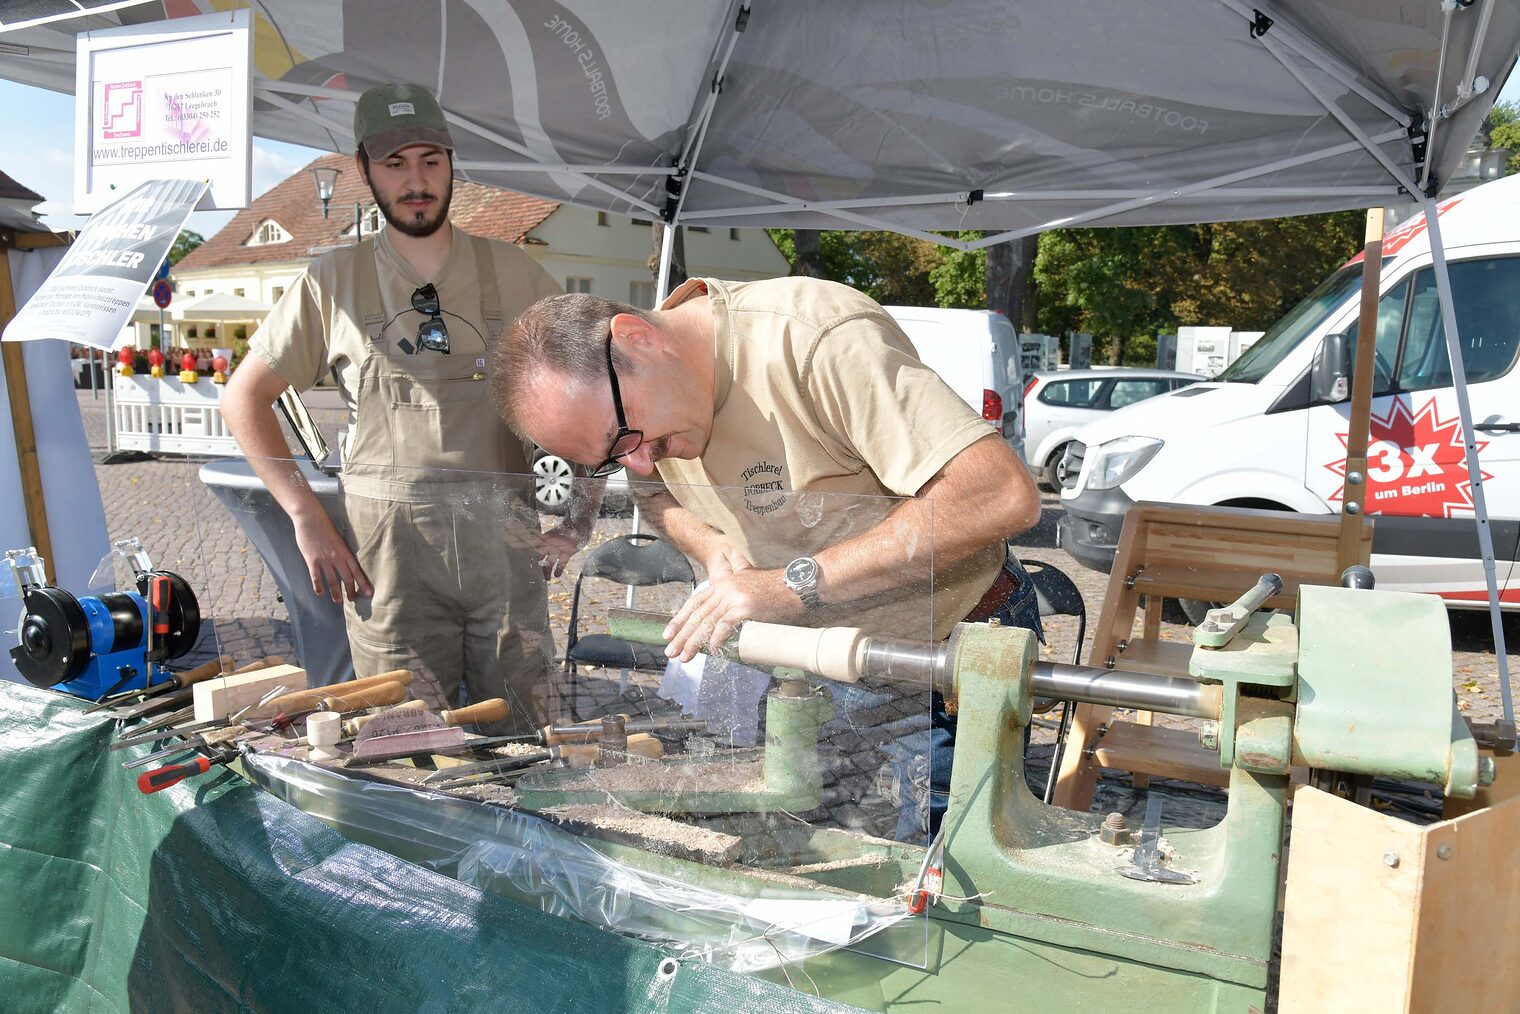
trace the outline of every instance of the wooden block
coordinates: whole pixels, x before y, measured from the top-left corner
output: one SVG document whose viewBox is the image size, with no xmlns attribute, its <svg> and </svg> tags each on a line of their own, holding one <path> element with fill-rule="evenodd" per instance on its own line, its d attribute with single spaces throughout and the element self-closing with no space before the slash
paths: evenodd
<svg viewBox="0 0 1520 1014">
<path fill-rule="evenodd" d="M 1093 761 L 1100 767 L 1224 787 L 1228 785 L 1229 771 L 1220 767 L 1218 751 L 1205 749 L 1200 743 L 1196 732 L 1162 726 L 1147 726 L 1130 722 L 1110 720 L 1107 732 L 1093 746 Z"/>
<path fill-rule="evenodd" d="M 240 674 L 233 674 L 197 684 L 193 687 L 193 699 L 195 707 L 195 720 L 199 722 L 225 717 L 231 713 L 255 703 L 274 688 L 282 686 L 293 692 L 306 690 L 307 685 L 306 670 L 292 665 L 280 665 Z"/>
<path fill-rule="evenodd" d="M 1520 754 L 1511 753 L 1497 754 L 1492 749 L 1482 748 L 1479 754 L 1494 758 L 1496 769 L 1496 777 L 1493 785 L 1479 788 L 1473 799 L 1464 799 L 1456 797 L 1445 797 L 1442 816 L 1449 819 L 1497 804 L 1520 795 Z"/>
<path fill-rule="evenodd" d="M 1296 792 L 1285 898 L 1279 1009 L 1286 1011 L 1342 1011 L 1419 1012 L 1513 1010 L 1520 991 L 1520 964 L 1512 959 L 1520 930 L 1520 865 L 1513 860 L 1513 843 L 1520 834 L 1520 798 L 1430 826 L 1415 825 L 1306 786 Z"/>
</svg>

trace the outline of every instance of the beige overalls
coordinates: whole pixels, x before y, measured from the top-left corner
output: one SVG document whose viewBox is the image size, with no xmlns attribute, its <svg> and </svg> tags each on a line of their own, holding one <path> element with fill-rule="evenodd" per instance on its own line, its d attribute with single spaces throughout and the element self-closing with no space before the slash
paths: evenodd
<svg viewBox="0 0 1520 1014">
<path fill-rule="evenodd" d="M 503 330 L 502 300 L 488 242 L 455 233 L 473 244 L 481 297 L 478 306 L 449 305 L 447 277 L 437 283 L 451 348 L 449 356 L 427 349 L 410 355 L 397 346 L 402 339 L 415 346 L 417 326 L 425 317 L 410 308 L 410 293 L 394 294 L 389 314 L 381 296 L 373 241 L 363 241 L 355 261 L 365 342 L 355 397 L 355 419 L 345 443 L 342 485 L 353 550 L 373 585 L 373 595 L 344 606 L 356 675 L 362 676 L 402 668 L 413 671 L 412 695 L 435 708 L 457 706 L 462 679 L 470 702 L 503 696 L 512 705 L 512 719 L 484 731 L 499 734 L 530 731 L 544 722 L 539 702 L 552 659 L 545 586 L 532 540 L 539 529 L 525 450 L 500 421 L 489 396 L 487 340 L 494 341 Z"/>
</svg>

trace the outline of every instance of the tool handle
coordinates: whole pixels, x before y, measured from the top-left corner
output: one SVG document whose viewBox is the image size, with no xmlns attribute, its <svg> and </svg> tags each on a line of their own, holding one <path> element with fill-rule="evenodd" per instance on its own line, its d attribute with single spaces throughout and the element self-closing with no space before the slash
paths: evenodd
<svg viewBox="0 0 1520 1014">
<path fill-rule="evenodd" d="M 341 696 L 335 695 L 324 696 L 319 703 L 323 710 L 342 713 L 396 704 L 406 699 L 408 689 L 399 682 L 388 682 L 351 692 Z"/>
<path fill-rule="evenodd" d="M 345 696 L 388 683 L 400 684 L 403 688 L 410 685 L 412 674 L 406 670 L 396 670 L 385 674 L 284 694 L 278 700 L 280 709 L 288 713 L 293 711 L 319 707 L 325 698 L 336 696 Z M 387 703 L 398 703 L 407 696 L 403 693 L 401 697 Z"/>
<path fill-rule="evenodd" d="M 189 763 L 167 765 L 144 773 L 138 776 L 137 784 L 140 791 L 145 794 L 150 794 L 169 787 L 189 777 L 207 772 L 211 766 L 210 758 L 199 757 Z"/>
<path fill-rule="evenodd" d="M 217 677 L 230 670 L 232 663 L 231 657 L 224 655 L 188 670 L 176 673 L 171 677 L 178 690 L 209 679 Z"/>
<path fill-rule="evenodd" d="M 446 726 L 460 726 L 470 724 L 488 724 L 506 720 L 511 714 L 509 703 L 503 699 L 498 698 L 485 700 L 461 709 L 441 711 L 441 718 Z"/>
<path fill-rule="evenodd" d="M 594 765 L 598 750 L 598 744 L 594 743 L 567 743 L 559 746 L 560 755 L 574 768 L 587 767 Z M 629 736 L 625 753 L 650 759 L 660 759 L 663 755 L 663 745 L 655 736 L 640 733 Z"/>
<path fill-rule="evenodd" d="M 389 709 L 356 717 L 345 724 L 343 730 L 345 735 L 354 736 L 374 719 L 382 715 L 405 711 L 426 710 L 425 702 L 418 700 L 405 702 Z"/>
<path fill-rule="evenodd" d="M 272 655 L 258 660 L 233 670 L 232 674 L 242 674 L 259 670 L 270 667 L 285 664 L 284 656 Z"/>
</svg>

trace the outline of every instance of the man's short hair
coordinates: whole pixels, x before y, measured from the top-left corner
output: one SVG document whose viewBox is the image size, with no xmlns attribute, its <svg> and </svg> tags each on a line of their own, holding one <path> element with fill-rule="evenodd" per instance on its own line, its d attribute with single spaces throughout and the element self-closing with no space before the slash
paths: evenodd
<svg viewBox="0 0 1520 1014">
<path fill-rule="evenodd" d="M 502 340 L 493 347 L 492 392 L 501 417 L 514 432 L 524 438 L 522 405 L 529 382 L 542 372 L 550 372 L 571 381 L 592 385 L 607 382 L 606 350 L 611 320 L 619 314 L 630 313 L 654 324 L 655 318 L 650 311 L 585 293 L 571 293 L 542 298 L 520 314 Z M 631 372 L 632 364 L 624 352 L 614 344 L 612 351 L 613 364 L 620 374 Z"/>
</svg>

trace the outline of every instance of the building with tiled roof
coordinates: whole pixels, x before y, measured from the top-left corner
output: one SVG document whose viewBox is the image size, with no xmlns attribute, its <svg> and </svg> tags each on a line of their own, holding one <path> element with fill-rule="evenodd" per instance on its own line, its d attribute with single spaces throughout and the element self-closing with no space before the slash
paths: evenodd
<svg viewBox="0 0 1520 1014">
<path fill-rule="evenodd" d="M 0 172 L 0 207 L 24 219 L 35 221 L 40 218 L 33 209 L 45 200 L 43 196 L 25 186 L 3 172 Z"/>
<path fill-rule="evenodd" d="M 384 221 L 351 155 L 324 155 L 267 191 L 173 268 L 177 302 L 213 293 L 230 293 L 273 304 L 318 254 L 384 227 Z M 472 183 L 455 180 L 450 220 L 468 233 L 517 244 L 537 260 L 566 290 L 583 291 L 644 306 L 652 305 L 653 285 L 648 264 L 653 244 L 649 223 Z M 763 229 L 685 228 L 686 261 L 690 273 L 744 280 L 786 275 L 789 266 Z M 340 170 L 325 219 L 312 172 L 315 167 Z"/>
</svg>

